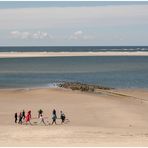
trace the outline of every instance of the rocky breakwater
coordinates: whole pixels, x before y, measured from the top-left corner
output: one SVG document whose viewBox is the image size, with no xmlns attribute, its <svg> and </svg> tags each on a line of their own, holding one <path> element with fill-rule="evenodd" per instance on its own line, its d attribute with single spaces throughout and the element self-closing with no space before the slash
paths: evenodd
<svg viewBox="0 0 148 148">
<path fill-rule="evenodd" d="M 106 90 L 110 90 L 114 88 L 112 88 L 101 86 L 90 84 L 85 84 L 77 82 L 64 82 L 59 84 L 58 85 L 58 86 L 64 88 L 74 90 L 79 90 L 85 92 L 95 92 L 95 90 L 99 89 Z"/>
</svg>

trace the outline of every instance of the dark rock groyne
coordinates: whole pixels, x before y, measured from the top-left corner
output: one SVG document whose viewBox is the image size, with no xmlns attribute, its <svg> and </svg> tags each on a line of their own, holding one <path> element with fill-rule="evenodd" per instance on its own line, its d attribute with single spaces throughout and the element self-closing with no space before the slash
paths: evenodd
<svg viewBox="0 0 148 148">
<path fill-rule="evenodd" d="M 64 82 L 57 85 L 60 87 L 65 88 L 66 88 L 74 90 L 78 90 L 86 92 L 95 92 L 96 89 L 109 90 L 114 89 L 112 88 L 101 86 L 90 84 L 86 84 L 78 82 Z"/>
</svg>

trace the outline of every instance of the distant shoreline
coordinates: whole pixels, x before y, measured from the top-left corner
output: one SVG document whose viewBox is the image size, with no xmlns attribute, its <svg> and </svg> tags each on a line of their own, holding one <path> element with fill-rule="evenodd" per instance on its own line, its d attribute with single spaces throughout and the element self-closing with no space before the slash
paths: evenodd
<svg viewBox="0 0 148 148">
<path fill-rule="evenodd" d="M 108 51 L 104 52 L 0 52 L 0 58 L 15 58 L 32 57 L 63 57 L 80 56 L 148 56 L 148 52 L 113 52 Z"/>
</svg>

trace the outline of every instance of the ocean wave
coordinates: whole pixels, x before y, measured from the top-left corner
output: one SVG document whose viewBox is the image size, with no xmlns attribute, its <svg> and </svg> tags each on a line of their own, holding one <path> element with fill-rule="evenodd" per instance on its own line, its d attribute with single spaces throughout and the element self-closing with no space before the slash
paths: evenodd
<svg viewBox="0 0 148 148">
<path fill-rule="evenodd" d="M 51 82 L 47 84 L 47 87 L 50 88 L 59 88 L 59 86 L 57 86 L 61 83 L 57 82 Z"/>
</svg>

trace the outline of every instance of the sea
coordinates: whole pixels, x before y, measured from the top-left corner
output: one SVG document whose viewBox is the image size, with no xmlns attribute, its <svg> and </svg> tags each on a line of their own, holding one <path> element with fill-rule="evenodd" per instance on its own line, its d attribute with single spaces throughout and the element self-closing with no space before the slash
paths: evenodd
<svg viewBox="0 0 148 148">
<path fill-rule="evenodd" d="M 148 88 L 148 56 L 81 56 L 75 57 L 36 57 L 14 58 L 0 58 L 0 89 L 13 88 L 23 88 L 46 87 L 57 87 L 57 83 L 68 82 L 79 82 L 89 84 L 93 84 L 115 88 Z M 115 52 L 148 52 L 148 46 L 86 46 L 58 46 L 24 47 L 16 47 L 0 47 L 0 52 L 53 52 L 108 52 L 106 51 Z"/>
</svg>

